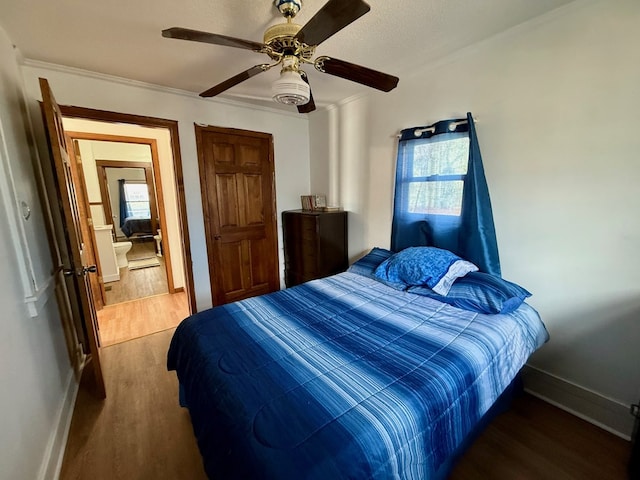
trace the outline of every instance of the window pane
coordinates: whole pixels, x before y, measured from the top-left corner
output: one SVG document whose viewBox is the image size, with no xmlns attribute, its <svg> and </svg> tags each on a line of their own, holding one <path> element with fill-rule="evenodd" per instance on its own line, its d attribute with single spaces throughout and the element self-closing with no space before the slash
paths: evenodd
<svg viewBox="0 0 640 480">
<path fill-rule="evenodd" d="M 150 207 L 149 202 L 127 202 L 129 211 L 131 216 L 135 218 L 151 218 Z"/>
<path fill-rule="evenodd" d="M 149 201 L 148 189 L 146 183 L 125 183 L 125 195 L 128 202 L 141 201 Z"/>
<path fill-rule="evenodd" d="M 468 164 L 469 140 L 468 136 L 458 138 L 454 138 L 446 140 L 418 144 L 414 147 L 412 177 L 424 177 L 436 175 L 466 174 Z"/>
<path fill-rule="evenodd" d="M 151 218 L 151 216 L 148 189 L 146 183 L 125 183 L 124 187 L 125 189 L 125 195 L 127 203 L 127 208 L 130 216 L 136 218 Z"/>
<path fill-rule="evenodd" d="M 464 183 L 461 179 L 454 181 L 447 181 L 411 182 L 409 185 L 409 196 L 408 213 L 415 213 L 459 216 L 461 212 L 463 188 Z"/>
</svg>

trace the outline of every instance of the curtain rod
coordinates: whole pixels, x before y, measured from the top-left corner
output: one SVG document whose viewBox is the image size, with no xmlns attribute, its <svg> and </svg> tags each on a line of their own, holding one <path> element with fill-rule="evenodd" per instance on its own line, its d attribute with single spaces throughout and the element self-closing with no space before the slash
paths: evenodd
<svg viewBox="0 0 640 480">
<path fill-rule="evenodd" d="M 414 136 L 418 137 L 424 133 L 427 132 L 435 133 L 435 125 L 429 127 L 417 128 L 414 132 Z M 453 122 L 451 122 L 449 126 L 449 130 L 453 132 L 459 124 L 460 125 L 466 124 L 469 122 L 465 119 Z M 400 133 L 396 134 L 396 138 L 401 138 L 402 134 Z M 473 117 L 474 123 L 478 123 L 477 117 Z"/>
</svg>

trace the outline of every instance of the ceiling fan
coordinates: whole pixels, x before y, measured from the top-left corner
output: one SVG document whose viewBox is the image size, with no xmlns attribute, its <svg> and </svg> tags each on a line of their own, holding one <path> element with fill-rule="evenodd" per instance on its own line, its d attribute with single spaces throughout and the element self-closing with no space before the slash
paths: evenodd
<svg viewBox="0 0 640 480">
<path fill-rule="evenodd" d="M 302 6 L 303 0 L 274 0 L 274 5 L 286 19 L 286 23 L 275 24 L 265 31 L 263 43 L 178 27 L 173 27 L 162 31 L 162 37 L 194 41 L 251 50 L 260 53 L 266 54 L 276 63 L 256 65 L 220 83 L 201 93 L 201 97 L 213 97 L 258 74 L 277 66 L 281 66 L 280 76 L 274 83 L 272 88 L 273 99 L 277 102 L 290 105 L 296 105 L 300 113 L 307 113 L 316 109 L 306 72 L 302 68 L 303 64 L 313 65 L 317 71 L 347 79 L 386 92 L 391 90 L 397 86 L 399 79 L 390 75 L 328 56 L 320 56 L 312 60 L 318 45 L 369 11 L 371 7 L 362 0 L 330 0 L 303 26 L 291 22 Z"/>
</svg>

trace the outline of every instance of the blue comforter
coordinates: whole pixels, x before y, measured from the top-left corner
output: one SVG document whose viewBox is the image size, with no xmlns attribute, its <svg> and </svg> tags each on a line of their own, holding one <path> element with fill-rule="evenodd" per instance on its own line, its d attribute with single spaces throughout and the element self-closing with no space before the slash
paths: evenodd
<svg viewBox="0 0 640 480">
<path fill-rule="evenodd" d="M 223 479 L 429 479 L 454 451 L 522 367 L 531 353 L 547 340 L 547 333 L 536 311 L 526 304 L 509 315 L 484 315 L 461 310 L 429 298 L 398 291 L 355 273 L 344 273 L 270 294 L 210 309 L 184 320 L 175 332 L 168 355 L 168 367 L 178 374 L 208 476 Z"/>
</svg>

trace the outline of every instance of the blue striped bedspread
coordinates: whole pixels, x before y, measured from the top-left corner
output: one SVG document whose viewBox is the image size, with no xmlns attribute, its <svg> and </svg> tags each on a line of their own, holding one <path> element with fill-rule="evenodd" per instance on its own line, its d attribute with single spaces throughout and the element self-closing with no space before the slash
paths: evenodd
<svg viewBox="0 0 640 480">
<path fill-rule="evenodd" d="M 395 290 L 360 274 L 344 273 L 270 294 L 210 309 L 192 316 L 178 325 L 168 355 L 168 369 L 177 371 L 208 476 L 221 479 L 429 479 L 446 460 L 513 379 L 530 355 L 549 338 L 537 312 L 526 303 L 509 315 L 484 315 L 461 310 L 429 298 Z"/>
</svg>

